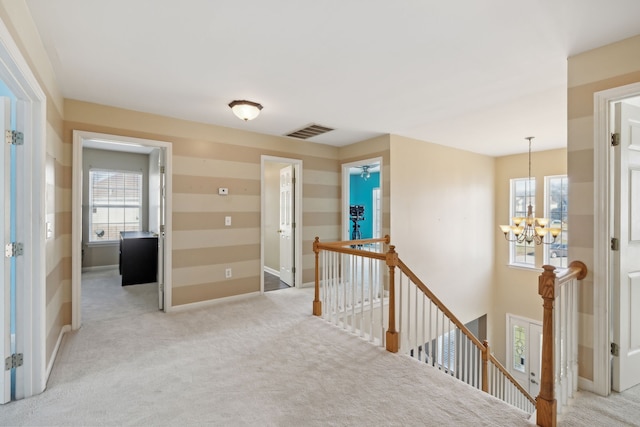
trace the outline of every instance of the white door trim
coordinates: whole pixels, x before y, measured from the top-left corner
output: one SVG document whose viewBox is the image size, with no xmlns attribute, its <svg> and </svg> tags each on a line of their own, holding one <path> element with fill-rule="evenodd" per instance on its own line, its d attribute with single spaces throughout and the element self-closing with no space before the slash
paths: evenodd
<svg viewBox="0 0 640 427">
<path fill-rule="evenodd" d="M 46 119 L 46 97 L 44 93 L 4 23 L 0 19 L 0 77 L 17 98 L 16 129 L 23 132 L 25 144 L 18 150 L 17 163 L 18 198 L 17 205 L 18 212 L 17 231 L 24 243 L 24 255 L 17 259 L 17 271 L 21 278 L 17 297 L 16 320 L 18 327 L 16 334 L 17 351 L 24 354 L 23 366 L 18 371 L 16 377 L 16 398 L 29 397 L 44 391 L 47 379 L 46 358 L 46 338 L 47 334 L 46 311 L 46 294 L 45 211 Z"/>
<path fill-rule="evenodd" d="M 610 256 L 610 243 L 612 220 L 610 213 L 612 208 L 610 190 L 611 180 L 610 129 L 611 111 L 610 104 L 623 99 L 640 95 L 640 82 L 594 93 L 594 248 L 593 252 L 594 260 L 594 266 L 591 271 L 593 279 L 594 299 L 594 335 L 593 339 L 594 351 L 594 374 L 593 385 L 585 381 L 580 381 L 580 387 L 604 396 L 609 395 L 611 391 L 610 350 L 611 335 L 610 309 L 612 284 L 611 279 L 612 270 Z"/>
<path fill-rule="evenodd" d="M 350 179 L 349 168 L 357 167 L 374 163 L 379 163 L 380 195 L 381 204 L 384 197 L 383 186 L 383 161 L 382 157 L 375 157 L 342 164 L 342 212 L 341 216 L 342 226 L 341 239 L 346 240 L 351 240 L 349 215 L 350 203 Z M 382 222 L 382 211 L 378 217 L 378 221 Z M 380 230 L 384 229 L 383 228 L 380 223 Z"/>
<path fill-rule="evenodd" d="M 266 208 L 265 185 L 265 162 L 287 163 L 292 164 L 295 172 L 294 199 L 295 206 L 294 219 L 296 224 L 294 234 L 294 259 L 293 268 L 295 268 L 294 279 L 295 287 L 302 287 L 302 235 L 303 228 L 302 219 L 303 203 L 302 198 L 303 162 L 299 159 L 287 158 L 265 155 L 261 155 L 261 198 L 260 253 L 260 294 L 264 293 L 264 275 L 263 273 L 265 261 L 265 241 L 264 237 L 266 220 L 265 217 Z"/>
<path fill-rule="evenodd" d="M 171 311 L 172 277 L 171 251 L 172 243 L 172 144 L 169 142 L 90 132 L 73 130 L 72 194 L 72 319 L 72 329 L 77 330 L 81 325 L 81 282 L 82 260 L 81 250 L 82 236 L 82 151 L 84 141 L 91 140 L 97 140 L 125 145 L 145 146 L 166 149 L 165 182 L 166 193 L 165 218 L 165 257 L 164 261 L 165 279 L 164 307 L 166 312 Z"/>
</svg>

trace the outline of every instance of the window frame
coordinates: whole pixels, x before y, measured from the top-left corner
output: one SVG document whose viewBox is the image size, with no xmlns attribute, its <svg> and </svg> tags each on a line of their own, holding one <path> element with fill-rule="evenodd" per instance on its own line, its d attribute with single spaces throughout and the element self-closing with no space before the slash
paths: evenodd
<svg viewBox="0 0 640 427">
<path fill-rule="evenodd" d="M 138 213 L 137 231 L 141 231 L 143 226 L 144 190 L 144 174 L 140 171 L 114 169 L 97 167 L 89 169 L 89 180 L 88 221 L 87 220 L 88 228 L 87 232 L 88 236 L 88 244 L 92 245 L 113 244 L 118 242 L 119 238 L 103 240 L 95 239 L 93 235 L 93 213 L 94 207 L 105 208 L 138 208 Z M 138 179 L 139 183 L 138 192 L 139 196 L 138 200 L 138 204 L 131 204 L 126 202 L 126 199 L 120 204 L 103 203 L 95 204 L 93 197 L 94 188 L 92 176 L 97 172 L 123 174 L 124 176 L 123 182 L 126 182 L 126 175 L 135 175 Z M 123 232 L 126 224 L 133 224 L 125 221 L 121 223 Z M 112 225 L 113 223 L 108 220 L 107 224 Z M 135 230 L 126 230 L 130 232 Z"/>
<path fill-rule="evenodd" d="M 557 175 L 553 175 L 545 176 L 545 190 L 544 194 L 545 212 L 545 217 L 549 218 L 550 224 L 553 220 L 551 214 L 551 188 L 550 190 L 551 185 L 550 181 L 553 179 L 561 179 L 565 182 L 560 186 L 564 191 L 564 200 L 566 200 L 566 206 L 561 211 L 561 225 L 562 231 L 559 237 L 560 241 L 557 243 L 564 244 L 567 252 L 568 252 L 567 226 L 568 224 L 568 193 L 569 183 L 567 174 L 559 174 Z M 558 266 L 553 262 L 551 256 L 551 244 L 544 245 L 543 259 L 543 263 L 556 266 L 560 268 L 568 268 L 568 256 L 560 258 L 564 258 Z"/>
<path fill-rule="evenodd" d="M 525 177 L 521 178 L 510 178 L 509 206 L 509 222 L 512 222 L 512 218 L 517 215 L 526 216 L 528 205 L 531 202 L 534 217 L 536 210 L 536 177 Z M 509 266 L 529 269 L 536 268 L 535 244 L 529 245 L 527 243 L 519 244 L 513 241 L 509 241 Z M 517 182 L 524 182 L 525 186 L 524 205 L 522 210 L 518 210 L 517 202 L 516 187 Z M 525 247 L 524 254 L 525 262 L 516 261 L 518 247 Z M 526 182 L 529 181 L 529 184 L 533 183 L 533 186 L 529 188 L 529 199 L 526 195 Z M 533 255 L 527 255 L 528 251 L 525 249 L 529 246 L 533 249 Z M 532 262 L 526 262 L 530 257 Z"/>
</svg>

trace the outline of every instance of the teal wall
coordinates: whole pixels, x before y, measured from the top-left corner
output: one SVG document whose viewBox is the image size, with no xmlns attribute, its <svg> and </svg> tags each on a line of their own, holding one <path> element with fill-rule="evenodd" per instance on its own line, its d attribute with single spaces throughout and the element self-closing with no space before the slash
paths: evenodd
<svg viewBox="0 0 640 427">
<path fill-rule="evenodd" d="M 369 179 L 365 180 L 358 174 L 350 176 L 350 205 L 364 205 L 364 214 L 365 220 L 357 222 L 360 226 L 361 238 L 373 238 L 373 223 L 372 219 L 373 203 L 373 197 L 372 193 L 374 188 L 380 188 L 380 172 L 372 172 Z M 349 239 L 353 230 L 353 224 L 350 220 Z"/>
</svg>

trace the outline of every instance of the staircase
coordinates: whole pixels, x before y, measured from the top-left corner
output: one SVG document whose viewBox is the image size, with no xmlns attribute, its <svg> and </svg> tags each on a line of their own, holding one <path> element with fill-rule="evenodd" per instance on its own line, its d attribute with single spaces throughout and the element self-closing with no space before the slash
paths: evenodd
<svg viewBox="0 0 640 427">
<path fill-rule="evenodd" d="M 532 397 L 491 353 L 487 341 L 481 342 L 428 288 L 402 261 L 387 236 L 382 239 L 355 240 L 324 243 L 316 237 L 313 248 L 315 255 L 315 292 L 312 313 L 330 322 L 394 353 L 400 352 L 435 367 L 444 374 L 449 375 L 531 414 L 536 411 L 536 398 Z M 554 397 L 558 387 L 563 397 L 560 409 L 577 385 L 577 314 L 554 314 L 553 308 L 556 296 L 566 296 L 562 303 L 563 309 L 577 303 L 577 291 L 562 286 L 564 282 L 576 283 L 584 265 L 578 268 L 556 278 L 554 267 L 546 266 L 540 281 L 540 292 L 544 299 L 543 354 L 540 400 L 542 407 L 535 417 L 539 425 L 548 426 L 555 425 L 555 414 L 559 411 Z M 568 351 L 567 345 L 575 346 Z M 566 320 L 572 320 L 566 327 Z"/>
</svg>

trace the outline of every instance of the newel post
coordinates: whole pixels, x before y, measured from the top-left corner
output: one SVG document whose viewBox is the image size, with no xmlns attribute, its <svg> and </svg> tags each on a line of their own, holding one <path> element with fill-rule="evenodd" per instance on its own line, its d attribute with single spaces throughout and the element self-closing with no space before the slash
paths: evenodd
<svg viewBox="0 0 640 427">
<path fill-rule="evenodd" d="M 399 351 L 399 345 L 398 332 L 396 331 L 395 320 L 396 316 L 395 311 L 395 268 L 398 264 L 398 256 L 395 250 L 395 246 L 391 245 L 386 255 L 386 263 L 389 268 L 389 326 L 386 335 L 386 347 L 387 351 L 395 353 Z"/>
<path fill-rule="evenodd" d="M 554 363 L 554 316 L 553 312 L 554 308 L 556 276 L 554 272 L 556 267 L 548 265 L 543 266 L 544 271 L 539 278 L 539 293 L 543 300 L 543 331 L 541 375 L 540 391 L 536 402 L 537 417 L 536 421 L 537 425 L 544 427 L 555 427 L 557 420 L 557 404 L 554 394 L 554 374 L 555 370 Z"/>
<path fill-rule="evenodd" d="M 482 377 L 481 381 L 482 391 L 488 394 L 488 363 L 490 351 L 489 345 L 487 340 L 483 340 L 482 359 Z"/>
<path fill-rule="evenodd" d="M 319 241 L 319 237 L 316 236 L 313 245 L 313 250 L 315 254 L 315 294 L 313 304 L 313 315 L 318 316 L 322 316 L 322 304 L 319 297 Z"/>
</svg>

